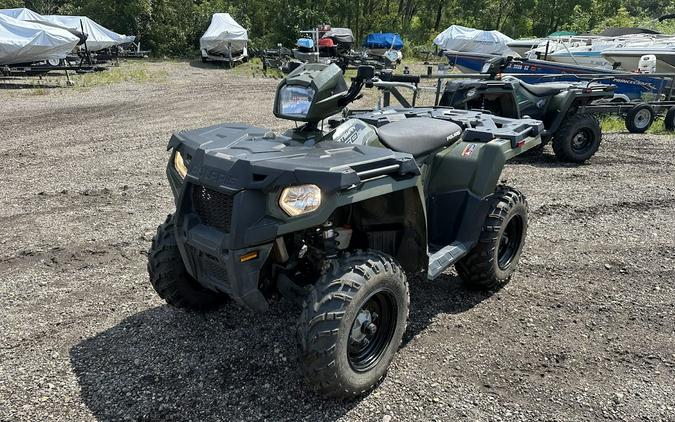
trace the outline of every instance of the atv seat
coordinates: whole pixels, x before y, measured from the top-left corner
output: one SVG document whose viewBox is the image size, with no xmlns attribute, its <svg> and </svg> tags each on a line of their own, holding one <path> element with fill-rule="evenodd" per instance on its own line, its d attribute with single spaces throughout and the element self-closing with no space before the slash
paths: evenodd
<svg viewBox="0 0 675 422">
<path fill-rule="evenodd" d="M 522 88 L 534 95 L 540 97 L 544 97 L 548 96 L 555 95 L 569 88 L 571 85 L 564 83 L 555 83 L 555 82 L 536 84 L 529 84 L 520 80 L 519 82 Z"/>
<path fill-rule="evenodd" d="M 380 127 L 377 130 L 380 140 L 385 146 L 395 151 L 408 153 L 416 157 L 424 155 L 434 151 L 444 146 L 448 146 L 455 142 L 461 135 L 462 129 L 456 124 L 448 121 L 424 117 L 419 117 L 415 118 L 408 118 L 390 123 Z"/>
</svg>

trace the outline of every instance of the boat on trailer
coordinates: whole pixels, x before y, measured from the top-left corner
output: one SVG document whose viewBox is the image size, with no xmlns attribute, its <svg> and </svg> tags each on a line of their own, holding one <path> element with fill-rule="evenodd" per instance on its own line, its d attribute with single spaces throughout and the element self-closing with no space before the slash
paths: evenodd
<svg viewBox="0 0 675 422">
<path fill-rule="evenodd" d="M 555 81 L 570 81 L 591 80 L 616 86 L 615 95 L 617 99 L 628 101 L 641 99 L 646 96 L 657 96 L 664 91 L 672 79 L 653 76 L 646 74 L 634 74 L 612 70 L 559 63 L 535 59 L 521 59 L 512 61 L 506 69 L 504 73 L 516 74 L 518 78 L 528 83 L 537 83 Z M 464 73 L 480 73 L 485 63 L 496 56 L 488 54 L 451 51 L 442 52 L 449 59 L 449 64 Z M 600 74 L 604 76 L 596 76 Z"/>
</svg>

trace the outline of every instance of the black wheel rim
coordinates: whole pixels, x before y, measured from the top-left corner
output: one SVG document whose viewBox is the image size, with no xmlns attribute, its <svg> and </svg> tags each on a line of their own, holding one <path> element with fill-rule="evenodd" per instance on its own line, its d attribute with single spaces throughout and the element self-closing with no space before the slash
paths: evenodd
<svg viewBox="0 0 675 422">
<path fill-rule="evenodd" d="M 584 153 L 592 147 L 594 138 L 594 134 L 591 130 L 587 128 L 583 128 L 576 132 L 571 141 L 571 147 L 574 152 L 579 154 Z"/>
<path fill-rule="evenodd" d="M 509 268 L 517 254 L 522 243 L 523 229 L 523 219 L 517 215 L 511 218 L 508 223 L 499 240 L 498 257 L 498 265 L 501 270 L 505 270 Z"/>
<path fill-rule="evenodd" d="M 398 308 L 393 295 L 390 291 L 383 289 L 373 293 L 363 302 L 353 322 L 349 337 L 348 354 L 349 363 L 353 370 L 360 373 L 369 371 L 379 363 L 392 340 L 396 327 L 398 312 Z"/>
</svg>

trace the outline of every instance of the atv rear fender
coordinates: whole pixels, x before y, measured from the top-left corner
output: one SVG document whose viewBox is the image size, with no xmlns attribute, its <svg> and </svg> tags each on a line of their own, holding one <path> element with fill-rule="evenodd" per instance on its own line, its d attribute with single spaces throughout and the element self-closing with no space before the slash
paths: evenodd
<svg viewBox="0 0 675 422">
<path fill-rule="evenodd" d="M 430 195 L 459 190 L 467 190 L 479 197 L 483 198 L 493 193 L 497 185 L 506 161 L 540 144 L 540 139 L 537 135 L 533 137 L 525 137 L 514 146 L 512 141 L 500 138 L 486 142 L 464 140 L 453 145 L 435 156 L 428 171 L 427 182 L 427 188 Z"/>
<path fill-rule="evenodd" d="M 547 107 L 547 112 L 544 119 L 547 134 L 551 135 L 555 134 L 565 120 L 567 116 L 574 113 L 588 105 L 592 102 L 601 99 L 611 99 L 613 96 L 613 87 L 606 88 L 590 89 L 587 93 L 578 88 L 564 91 L 552 97 Z"/>
</svg>

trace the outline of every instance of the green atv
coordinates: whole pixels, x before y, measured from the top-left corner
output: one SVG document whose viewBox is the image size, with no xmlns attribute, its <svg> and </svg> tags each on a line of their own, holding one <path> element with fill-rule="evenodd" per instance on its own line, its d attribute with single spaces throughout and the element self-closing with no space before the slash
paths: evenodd
<svg viewBox="0 0 675 422">
<path fill-rule="evenodd" d="M 514 118 L 528 117 L 543 121 L 546 130 L 542 135 L 542 145 L 530 151 L 529 155 L 541 154 L 546 143 L 551 142 L 554 153 L 560 161 L 576 163 L 581 163 L 591 158 L 598 150 L 601 140 L 601 126 L 595 115 L 586 111 L 585 107 L 595 101 L 608 101 L 613 98 L 615 86 L 591 82 L 554 82 L 530 84 L 509 75 L 498 76 L 513 60 L 509 57 L 497 57 L 485 63 L 482 73 L 489 76 L 488 80 L 469 79 L 448 82 L 438 105 L 454 108 L 484 110 L 499 116 Z"/>
<path fill-rule="evenodd" d="M 360 67 L 349 89 L 337 65 L 308 64 L 294 70 L 278 86 L 274 108 L 277 117 L 306 123 L 282 134 L 244 124 L 230 123 L 174 134 L 167 147 L 172 151 L 167 173 L 177 209 L 158 229 L 149 252 L 148 272 L 157 294 L 173 306 L 202 310 L 212 309 L 232 300 L 254 311 L 264 311 L 281 296 L 303 305 L 297 326 L 299 360 L 306 380 L 316 391 L 331 397 L 350 398 L 369 392 L 384 376 L 406 329 L 409 306 L 408 274 L 437 278 L 453 264 L 468 287 L 494 289 L 509 281 L 520 258 L 529 222 L 525 196 L 512 188 L 498 184 L 505 161 L 539 145 L 543 127 L 540 121 L 507 119 L 469 111 L 429 108 L 387 109 L 350 117 L 326 134 L 318 125 L 359 97 L 364 85 L 386 89 L 388 84 L 379 80 L 372 67 Z"/>
</svg>

